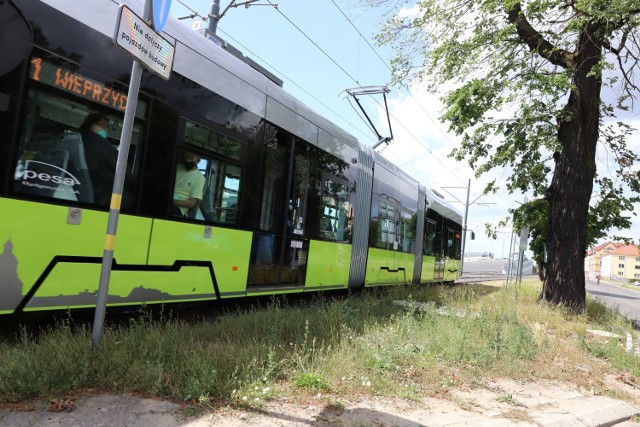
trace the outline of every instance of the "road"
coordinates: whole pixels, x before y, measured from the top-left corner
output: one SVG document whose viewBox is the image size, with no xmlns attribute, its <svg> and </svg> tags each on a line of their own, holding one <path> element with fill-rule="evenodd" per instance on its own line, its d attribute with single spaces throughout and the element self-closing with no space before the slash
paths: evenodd
<svg viewBox="0 0 640 427">
<path fill-rule="evenodd" d="M 602 282 L 598 285 L 593 280 L 586 280 L 586 290 L 591 295 L 608 306 L 617 309 L 630 319 L 636 321 L 640 327 L 640 286 L 637 291 L 617 286 Z M 493 280 L 506 280 L 506 275 L 501 273 L 506 260 L 498 259 L 490 260 L 486 260 L 468 261 L 464 263 L 464 269 L 463 274 L 459 282 L 466 283 Z"/>
<path fill-rule="evenodd" d="M 630 290 L 601 281 L 598 286 L 595 281 L 590 280 L 586 280 L 586 288 L 587 292 L 610 307 L 616 308 L 630 319 L 636 321 L 640 321 L 640 291 Z"/>
<path fill-rule="evenodd" d="M 483 259 L 481 260 L 465 261 L 463 268 L 463 273 L 461 278 L 457 282 L 465 283 L 469 283 L 485 281 L 500 280 L 506 280 L 506 275 L 502 273 L 504 267 L 507 260 L 501 259 Z"/>
</svg>

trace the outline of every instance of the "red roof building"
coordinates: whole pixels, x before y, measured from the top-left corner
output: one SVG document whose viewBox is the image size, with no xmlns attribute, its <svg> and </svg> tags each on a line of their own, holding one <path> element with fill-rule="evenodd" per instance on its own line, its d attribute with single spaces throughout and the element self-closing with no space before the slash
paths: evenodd
<svg viewBox="0 0 640 427">
<path fill-rule="evenodd" d="M 601 259 L 601 277 L 613 280 L 636 280 L 640 279 L 640 248 L 634 244 L 621 246 L 604 254 Z"/>
</svg>

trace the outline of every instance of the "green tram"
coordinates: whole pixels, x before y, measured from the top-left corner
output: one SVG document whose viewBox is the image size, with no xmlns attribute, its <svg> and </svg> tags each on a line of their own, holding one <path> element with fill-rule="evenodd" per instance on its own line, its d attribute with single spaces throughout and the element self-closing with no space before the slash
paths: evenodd
<svg viewBox="0 0 640 427">
<path fill-rule="evenodd" d="M 277 81 L 170 17 L 163 34 L 177 49 L 169 81 L 144 70 L 135 118 L 107 305 L 114 306 L 200 301 L 250 296 L 455 280 L 460 274 L 461 215 L 438 194 L 427 189 L 371 149 L 285 92 Z M 93 112 L 106 119 L 101 142 L 114 151 L 119 143 L 132 61 L 129 56 L 112 42 L 119 4 L 111 0 L 9 0 L 0 2 L 0 314 L 85 308 L 95 306 L 110 201 L 97 196 L 112 184 L 98 178 L 95 166 L 108 157 L 91 151 L 82 125 Z M 197 167 L 204 179 L 201 199 L 184 215 L 173 214 L 174 182 L 186 152 L 198 154 Z M 142 1 L 127 0 L 128 7 L 141 16 Z"/>
</svg>

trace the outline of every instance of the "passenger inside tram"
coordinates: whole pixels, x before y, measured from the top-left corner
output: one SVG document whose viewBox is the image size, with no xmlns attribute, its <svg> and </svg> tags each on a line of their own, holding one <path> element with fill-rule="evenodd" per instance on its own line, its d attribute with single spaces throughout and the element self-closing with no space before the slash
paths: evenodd
<svg viewBox="0 0 640 427">
<path fill-rule="evenodd" d="M 173 199 L 172 214 L 176 216 L 189 217 L 191 212 L 193 212 L 198 206 L 203 197 L 203 193 L 205 182 L 205 178 L 198 169 L 198 164 L 202 157 L 197 153 L 185 150 L 183 162 L 178 164 L 176 168 L 176 176 Z"/>
<path fill-rule="evenodd" d="M 109 204 L 111 196 L 118 155 L 118 149 L 107 139 L 109 127 L 109 122 L 107 117 L 99 113 L 90 113 L 85 119 L 80 128 L 87 166 L 90 172 L 94 199 L 97 204 L 104 206 Z"/>
</svg>

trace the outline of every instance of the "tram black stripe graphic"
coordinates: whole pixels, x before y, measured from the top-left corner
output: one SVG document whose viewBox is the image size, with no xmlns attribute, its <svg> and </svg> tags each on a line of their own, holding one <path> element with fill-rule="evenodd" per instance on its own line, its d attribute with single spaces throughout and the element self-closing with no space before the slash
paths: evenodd
<svg viewBox="0 0 640 427">
<path fill-rule="evenodd" d="M 118 264 L 114 258 L 112 269 L 114 271 L 167 272 L 175 272 L 179 271 L 184 267 L 205 267 L 209 270 L 212 286 L 217 299 L 221 299 L 221 295 L 215 274 L 214 268 L 211 261 L 187 260 L 177 260 L 171 265 L 149 265 L 127 264 Z M 57 265 L 63 263 L 86 264 L 101 264 L 102 257 L 62 256 L 55 256 L 43 271 L 34 284 L 16 307 L 15 313 L 22 312 Z"/>
</svg>

